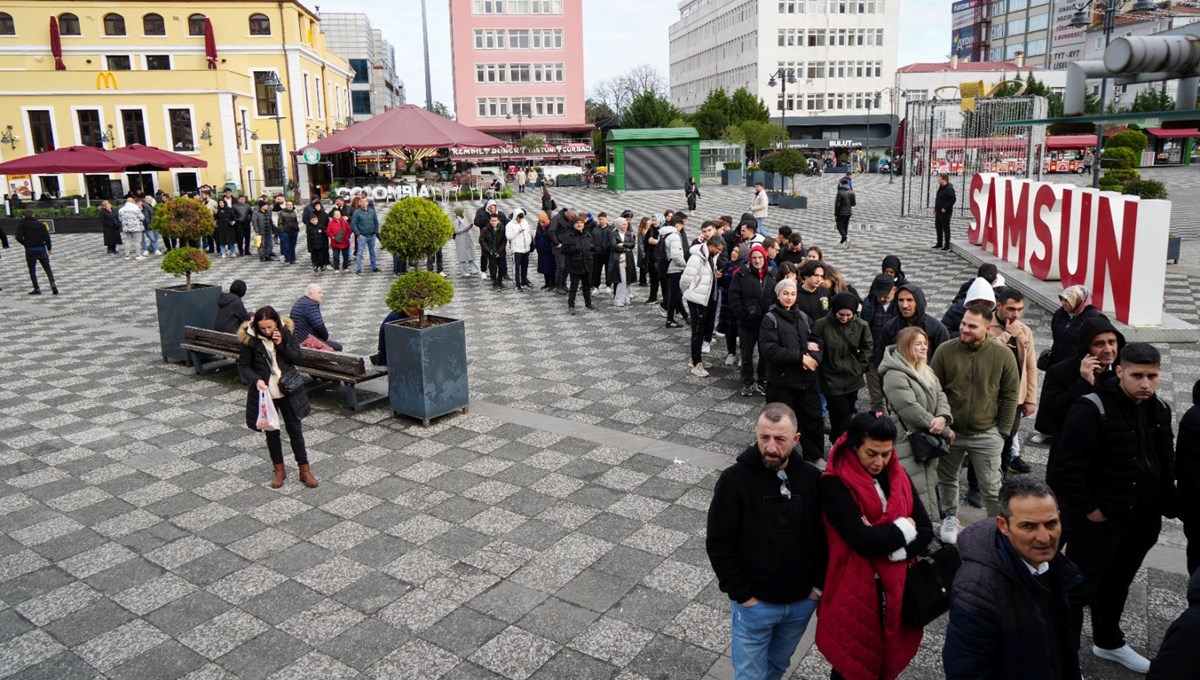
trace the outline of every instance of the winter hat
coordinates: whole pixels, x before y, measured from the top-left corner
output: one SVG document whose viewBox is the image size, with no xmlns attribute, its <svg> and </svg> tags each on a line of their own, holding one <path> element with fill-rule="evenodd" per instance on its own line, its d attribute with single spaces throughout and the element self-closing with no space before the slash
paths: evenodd
<svg viewBox="0 0 1200 680">
<path fill-rule="evenodd" d="M 905 278 L 903 272 L 900 258 L 893 254 L 894 255 L 889 255 L 884 258 L 881 265 L 881 271 L 890 268 L 896 272 L 896 278 L 901 280 Z"/>
<path fill-rule="evenodd" d="M 776 285 L 774 291 L 777 297 L 780 295 L 781 291 L 789 287 L 795 290 L 797 287 L 796 280 L 792 279 L 782 279 Z"/>
<path fill-rule="evenodd" d="M 245 296 L 247 289 L 247 284 L 242 280 L 238 279 L 238 280 L 233 281 L 229 287 L 229 293 L 233 294 L 240 298 Z"/>
<path fill-rule="evenodd" d="M 869 294 L 872 298 L 886 295 L 894 289 L 896 284 L 895 279 L 891 276 L 884 273 L 880 273 L 874 279 L 870 288 Z"/>
<path fill-rule="evenodd" d="M 1071 308 L 1070 313 L 1077 313 L 1087 305 L 1091 303 L 1092 294 L 1088 288 L 1082 285 L 1075 285 L 1064 289 L 1059 295 L 1060 300 L 1068 303 Z"/>
<path fill-rule="evenodd" d="M 846 309 L 856 312 L 860 303 L 854 294 L 847 292 L 843 292 L 834 296 L 831 303 L 831 309 L 835 312 Z"/>
<path fill-rule="evenodd" d="M 993 287 L 984 278 L 976 278 L 968 289 L 965 300 L 968 303 L 978 300 L 984 300 L 994 307 L 996 303 L 995 295 Z"/>
</svg>

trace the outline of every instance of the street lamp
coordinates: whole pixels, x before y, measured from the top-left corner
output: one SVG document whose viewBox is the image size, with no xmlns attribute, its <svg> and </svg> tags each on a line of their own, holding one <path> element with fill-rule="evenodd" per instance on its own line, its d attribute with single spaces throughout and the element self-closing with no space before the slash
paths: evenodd
<svg viewBox="0 0 1200 680">
<path fill-rule="evenodd" d="M 788 138 L 785 115 L 786 115 L 786 86 L 788 83 L 795 84 L 796 80 L 794 70 L 790 69 L 779 68 L 778 70 L 770 74 L 768 86 L 774 88 L 778 83 L 781 88 L 780 110 L 781 112 L 781 136 L 780 149 L 784 148 Z"/>
<path fill-rule="evenodd" d="M 1101 3 L 1103 14 L 1104 48 L 1108 48 L 1115 25 L 1116 14 L 1128 0 L 1109 0 Z M 1096 4 L 1095 0 L 1090 0 L 1086 2 L 1072 5 L 1075 12 L 1071 20 L 1071 27 L 1086 29 L 1092 25 L 1091 14 Z M 1103 143 L 1104 123 L 1097 123 L 1097 138 L 1094 157 L 1092 187 L 1098 189 L 1100 174 L 1100 159 Z M 1141 11 L 1158 9 L 1156 5 L 1149 0 L 1135 0 L 1130 11 Z M 1100 97 L 1101 115 L 1107 98 L 1108 78 L 1102 78 Z"/>
<path fill-rule="evenodd" d="M 287 190 L 287 165 L 286 156 L 284 152 L 284 141 L 282 136 L 281 121 L 281 109 L 279 101 L 279 95 L 287 90 L 279 79 L 277 74 L 271 71 L 263 82 L 263 85 L 273 89 L 276 96 L 275 98 L 276 112 L 275 118 L 277 126 L 277 136 L 281 163 L 280 167 L 282 191 L 286 194 Z"/>
<path fill-rule="evenodd" d="M 519 104 L 514 109 L 518 120 L 519 136 L 519 140 L 523 140 L 523 118 L 529 115 L 525 113 L 525 105 Z M 506 119 L 511 120 L 513 116 L 511 113 L 506 115 Z"/>
</svg>

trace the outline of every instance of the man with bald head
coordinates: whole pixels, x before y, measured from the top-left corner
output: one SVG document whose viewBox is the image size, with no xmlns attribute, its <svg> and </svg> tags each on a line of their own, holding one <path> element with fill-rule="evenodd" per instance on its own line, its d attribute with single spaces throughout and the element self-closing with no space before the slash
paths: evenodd
<svg viewBox="0 0 1200 680">
<path fill-rule="evenodd" d="M 324 292 L 322 286 L 316 283 L 311 283 L 306 286 L 304 295 L 295 302 L 290 311 L 290 317 L 294 324 L 294 334 L 297 341 L 303 346 L 318 349 L 327 349 L 332 348 L 333 351 L 342 351 L 343 347 L 340 343 L 331 340 L 321 312 L 320 306 L 324 298 Z"/>
</svg>

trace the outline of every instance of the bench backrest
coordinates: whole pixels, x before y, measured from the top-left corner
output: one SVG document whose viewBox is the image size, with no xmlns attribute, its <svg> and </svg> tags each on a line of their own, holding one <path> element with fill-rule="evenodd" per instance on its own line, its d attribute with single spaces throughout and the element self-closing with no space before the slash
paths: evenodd
<svg viewBox="0 0 1200 680">
<path fill-rule="evenodd" d="M 360 376 L 367 374 L 367 366 L 363 357 L 351 354 L 316 350 L 302 347 L 298 368 L 311 368 L 353 376 Z M 184 343 L 201 345 L 217 350 L 233 353 L 240 353 L 241 343 L 237 335 L 191 326 L 184 326 Z"/>
</svg>

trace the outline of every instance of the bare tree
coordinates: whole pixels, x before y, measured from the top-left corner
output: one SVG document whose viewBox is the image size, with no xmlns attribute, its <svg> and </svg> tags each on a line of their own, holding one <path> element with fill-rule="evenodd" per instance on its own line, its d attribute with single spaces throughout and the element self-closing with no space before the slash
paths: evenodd
<svg viewBox="0 0 1200 680">
<path fill-rule="evenodd" d="M 668 91 L 666 79 L 659 70 L 648 64 L 641 64 L 630 69 L 624 73 L 598 82 L 593 86 L 591 98 L 597 103 L 606 105 L 613 111 L 619 114 L 640 94 L 650 91 L 666 98 Z"/>
<path fill-rule="evenodd" d="M 622 77 L 625 81 L 625 85 L 634 95 L 646 92 L 653 92 L 665 98 L 669 92 L 666 79 L 658 69 L 648 64 L 642 64 L 629 69 Z"/>
</svg>

